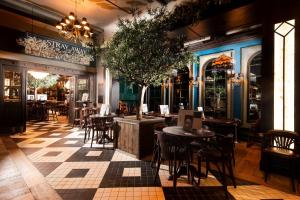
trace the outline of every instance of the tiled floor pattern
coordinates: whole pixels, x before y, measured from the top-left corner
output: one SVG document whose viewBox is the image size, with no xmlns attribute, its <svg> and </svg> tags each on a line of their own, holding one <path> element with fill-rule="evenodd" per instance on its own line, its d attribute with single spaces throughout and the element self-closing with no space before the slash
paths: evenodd
<svg viewBox="0 0 300 200">
<path fill-rule="evenodd" d="M 187 182 L 187 177 L 184 176 L 177 180 L 178 190 L 174 191 L 172 187 L 172 181 L 168 180 L 169 176 L 168 167 L 163 165 L 159 172 L 159 177 L 154 183 L 155 172 L 149 162 L 141 161 L 119 150 L 103 149 L 101 145 L 93 144 L 93 148 L 90 148 L 90 140 L 85 144 L 83 143 L 84 131 L 78 128 L 73 128 L 69 125 L 58 122 L 48 122 L 28 123 L 27 133 L 11 136 L 21 149 L 33 163 L 36 168 L 44 175 L 47 181 L 58 193 L 64 199 L 74 200 L 79 199 L 85 200 L 92 199 L 145 199 L 149 200 L 168 199 L 224 199 L 224 192 L 219 182 L 213 175 L 209 174 L 208 178 L 201 180 L 201 187 L 192 187 Z M 238 186 L 238 189 L 230 189 L 230 191 L 236 199 L 241 199 L 246 196 L 244 187 L 253 187 L 254 192 L 256 186 Z M 278 193 L 274 193 L 275 197 Z M 280 193 L 276 198 L 280 197 Z"/>
</svg>

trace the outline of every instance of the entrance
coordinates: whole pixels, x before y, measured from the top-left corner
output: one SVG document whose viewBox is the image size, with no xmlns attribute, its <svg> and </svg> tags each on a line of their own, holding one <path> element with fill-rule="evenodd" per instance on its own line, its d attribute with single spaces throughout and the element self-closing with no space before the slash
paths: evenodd
<svg viewBox="0 0 300 200">
<path fill-rule="evenodd" d="M 66 121 L 68 117 L 69 113 L 70 103 L 70 80 L 71 76 L 63 75 L 51 74 L 46 72 L 29 70 L 27 73 L 26 89 L 27 93 L 26 100 L 26 109 L 27 121 L 35 120 L 37 121 L 54 120 L 58 121 L 59 120 Z"/>
<path fill-rule="evenodd" d="M 62 120 L 68 123 L 73 123 L 74 115 L 74 107 L 92 106 L 96 103 L 95 72 L 88 72 L 60 67 L 32 63 L 12 60 L 0 59 L 0 130 L 0 134 L 7 134 L 18 133 L 26 131 L 26 121 L 34 121 L 56 120 Z"/>
</svg>

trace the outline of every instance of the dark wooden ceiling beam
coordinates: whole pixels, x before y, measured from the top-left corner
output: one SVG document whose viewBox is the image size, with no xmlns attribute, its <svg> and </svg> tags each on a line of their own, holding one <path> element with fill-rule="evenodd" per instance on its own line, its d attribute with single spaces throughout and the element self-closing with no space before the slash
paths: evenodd
<svg viewBox="0 0 300 200">
<path fill-rule="evenodd" d="M 204 20 L 202 20 L 193 25 L 188 26 L 175 30 L 176 33 L 181 34 L 185 34 L 188 41 L 195 40 L 205 36 L 212 35 L 210 36 L 219 35 L 225 35 L 226 32 L 233 29 L 242 27 L 249 26 L 256 24 L 260 24 L 262 22 L 262 18 L 259 6 L 259 3 L 255 2 L 254 3 L 234 9 L 230 11 L 216 15 Z"/>
</svg>

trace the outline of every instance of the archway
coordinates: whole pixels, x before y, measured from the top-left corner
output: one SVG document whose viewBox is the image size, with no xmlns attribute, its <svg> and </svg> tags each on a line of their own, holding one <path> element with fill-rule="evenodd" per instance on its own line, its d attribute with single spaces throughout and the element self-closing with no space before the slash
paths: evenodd
<svg viewBox="0 0 300 200">
<path fill-rule="evenodd" d="M 203 105 L 206 116 L 210 116 L 218 118 L 226 118 L 227 116 L 227 76 L 226 69 L 216 69 L 212 67 L 212 62 L 216 59 L 214 58 L 209 59 L 204 65 L 202 69 L 203 78 L 202 99 L 202 105 Z"/>
<path fill-rule="evenodd" d="M 261 83 L 262 79 L 261 72 L 261 61 L 262 57 L 261 52 L 260 50 L 259 52 L 257 52 L 251 56 L 248 62 L 248 78 L 247 105 L 247 122 L 249 123 L 254 122 L 260 118 L 261 116 Z"/>
</svg>

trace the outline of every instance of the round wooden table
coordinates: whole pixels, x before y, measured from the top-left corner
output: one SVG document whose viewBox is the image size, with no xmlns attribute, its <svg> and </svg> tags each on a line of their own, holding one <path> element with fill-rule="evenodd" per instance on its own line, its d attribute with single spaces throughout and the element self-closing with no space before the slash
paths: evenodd
<svg viewBox="0 0 300 200">
<path fill-rule="evenodd" d="M 210 130 L 204 129 L 203 128 L 199 129 L 193 130 L 193 132 L 189 132 L 183 129 L 183 127 L 179 126 L 170 126 L 169 127 L 165 127 L 162 131 L 166 134 L 171 136 L 180 137 L 180 142 L 182 142 L 182 146 L 183 145 L 191 151 L 191 142 L 202 139 L 207 138 L 211 138 L 215 136 L 215 132 Z M 169 180 L 173 180 L 173 181 L 182 175 L 185 175 L 187 171 L 194 171 L 194 173 L 198 174 L 198 177 L 200 177 L 198 170 L 192 165 L 191 166 L 190 161 L 187 163 L 182 163 L 179 167 L 179 169 L 177 173 L 176 171 L 176 176 L 170 175 Z M 189 172 L 188 174 L 188 182 L 190 182 Z M 192 183 L 195 181 L 192 177 Z M 176 168 L 174 164 L 174 172 Z"/>
<path fill-rule="evenodd" d="M 215 136 L 215 132 L 207 129 L 202 129 L 204 128 L 194 130 L 191 132 L 186 131 L 180 126 L 171 126 L 167 127 L 164 127 L 162 131 L 167 134 L 176 136 L 185 137 L 191 138 L 192 140 L 195 139 L 206 138 L 210 138 Z"/>
<path fill-rule="evenodd" d="M 112 126 L 113 124 L 113 118 L 117 116 L 115 115 L 103 115 L 97 114 L 93 114 L 89 116 L 91 118 L 92 122 L 92 129 L 94 133 L 94 129 L 95 127 L 94 120 L 98 119 L 105 120 L 106 122 L 103 122 L 108 126 Z M 109 142 L 113 141 L 113 137 L 112 135 L 108 135 L 105 131 L 102 134 L 102 135 L 99 141 L 96 142 L 98 143 L 102 143 L 104 148 L 104 144 L 106 143 L 105 140 L 109 141 Z M 91 147 L 92 145 L 93 140 L 91 143 Z M 110 119 L 109 120 L 111 121 L 107 121 L 106 120 Z M 94 134 L 93 132 L 93 136 Z"/>
</svg>

